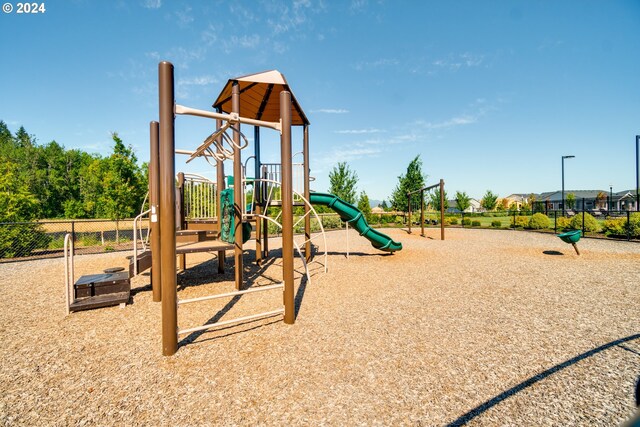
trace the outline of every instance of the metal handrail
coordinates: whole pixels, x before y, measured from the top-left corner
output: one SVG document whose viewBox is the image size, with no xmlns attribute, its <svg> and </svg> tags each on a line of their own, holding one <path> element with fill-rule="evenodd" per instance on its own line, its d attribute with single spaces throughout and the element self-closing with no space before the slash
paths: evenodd
<svg viewBox="0 0 640 427">
<path fill-rule="evenodd" d="M 66 233 L 64 240 L 64 256 L 65 278 L 65 291 L 66 311 L 66 315 L 70 315 L 71 288 L 74 282 L 74 245 L 71 233 Z"/>
<path fill-rule="evenodd" d="M 137 224 L 140 219 L 145 215 L 152 211 L 150 209 L 143 212 L 136 217 L 133 222 L 133 233 L 134 237 L 133 246 L 133 253 L 134 277 L 138 275 L 137 267 L 138 265 L 137 260 L 138 256 L 137 245 Z M 146 245 L 143 240 L 143 250 L 146 251 Z"/>
</svg>

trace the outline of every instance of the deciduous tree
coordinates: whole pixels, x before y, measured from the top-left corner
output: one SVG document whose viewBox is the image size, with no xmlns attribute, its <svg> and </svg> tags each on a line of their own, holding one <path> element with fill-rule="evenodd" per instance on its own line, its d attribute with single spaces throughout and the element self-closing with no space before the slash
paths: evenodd
<svg viewBox="0 0 640 427">
<path fill-rule="evenodd" d="M 358 179 L 356 172 L 351 170 L 346 162 L 339 162 L 332 170 L 329 174 L 330 186 L 330 193 L 341 198 L 349 203 L 354 204 L 356 203 L 356 186 Z"/>
</svg>

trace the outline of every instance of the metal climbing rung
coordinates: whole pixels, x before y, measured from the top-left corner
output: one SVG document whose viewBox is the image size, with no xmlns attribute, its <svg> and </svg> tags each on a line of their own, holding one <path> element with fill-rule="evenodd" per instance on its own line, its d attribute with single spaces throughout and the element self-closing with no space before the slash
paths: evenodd
<svg viewBox="0 0 640 427">
<path fill-rule="evenodd" d="M 284 308 L 281 309 L 243 317 L 220 322 L 211 323 L 196 327 L 180 330 L 178 331 L 178 335 L 187 334 L 217 327 L 229 325 L 235 323 L 243 322 L 265 317 L 268 317 L 284 313 Z"/>
<path fill-rule="evenodd" d="M 245 290 L 237 291 L 226 293 L 194 298 L 181 300 L 178 301 L 178 304 L 184 304 L 203 301 L 220 298 L 231 297 L 244 294 L 265 291 L 271 290 L 273 289 L 284 288 L 284 283 L 279 283 L 279 284 L 263 286 L 255 288 L 250 288 Z"/>
</svg>

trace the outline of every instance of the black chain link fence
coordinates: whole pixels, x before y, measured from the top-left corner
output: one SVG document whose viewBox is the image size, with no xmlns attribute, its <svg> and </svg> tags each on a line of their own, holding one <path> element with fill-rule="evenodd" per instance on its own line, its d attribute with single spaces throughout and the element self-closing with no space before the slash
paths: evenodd
<svg viewBox="0 0 640 427">
<path fill-rule="evenodd" d="M 112 220 L 72 220 L 29 222 L 9 223 L 0 223 L 0 263 L 28 259 L 54 258 L 63 256 L 64 240 L 66 234 L 71 234 L 76 254 L 91 254 L 115 251 L 133 250 L 133 219 L 125 219 L 116 221 Z M 142 221 L 138 226 L 142 228 L 142 237 L 146 237 L 148 230 L 148 221 Z M 142 239 L 139 231 L 138 231 L 138 240 Z"/>
</svg>

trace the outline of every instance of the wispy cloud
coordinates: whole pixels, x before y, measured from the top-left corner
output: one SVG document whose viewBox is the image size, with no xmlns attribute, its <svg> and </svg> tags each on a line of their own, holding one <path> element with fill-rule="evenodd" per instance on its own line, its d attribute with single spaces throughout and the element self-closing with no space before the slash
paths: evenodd
<svg viewBox="0 0 640 427">
<path fill-rule="evenodd" d="M 175 17 L 176 15 L 178 25 L 182 27 L 186 27 L 194 21 L 194 19 L 191 13 L 193 9 L 189 6 L 188 6 L 183 10 L 179 10 L 175 12 Z"/>
<path fill-rule="evenodd" d="M 312 110 L 309 112 L 313 113 L 317 113 L 334 114 L 345 114 L 349 113 L 349 110 L 343 109 L 329 109 L 325 108 L 323 109 Z"/>
<path fill-rule="evenodd" d="M 252 35 L 231 36 L 228 41 L 224 43 L 225 50 L 232 50 L 237 47 L 248 49 L 253 49 L 259 47 L 261 42 L 261 38 L 259 34 L 250 34 Z"/>
<path fill-rule="evenodd" d="M 360 147 L 362 148 L 344 149 L 335 149 L 320 155 L 317 164 L 320 169 L 328 168 L 335 164 L 338 160 L 347 162 L 365 158 L 378 157 L 385 151 L 382 147 Z"/>
<path fill-rule="evenodd" d="M 439 129 L 448 128 L 467 125 L 478 122 L 478 116 L 460 115 L 462 116 L 456 116 L 444 121 L 438 122 L 430 122 L 422 120 L 415 121 L 415 124 L 424 128 L 429 129 Z"/>
<path fill-rule="evenodd" d="M 437 67 L 447 69 L 452 71 L 456 71 L 462 68 L 469 68 L 481 66 L 484 60 L 484 55 L 470 53 L 469 51 L 464 53 L 455 55 L 451 54 L 444 58 L 438 59 L 433 62 L 433 65 Z"/>
<path fill-rule="evenodd" d="M 220 81 L 219 79 L 213 76 L 209 75 L 204 75 L 178 79 L 176 86 L 176 94 L 178 98 L 184 99 L 188 99 L 191 94 L 191 88 L 194 86 L 202 86 L 217 85 Z"/>
<path fill-rule="evenodd" d="M 334 131 L 334 133 L 341 134 L 350 134 L 354 135 L 363 134 L 373 134 L 377 133 L 386 132 L 385 131 L 378 129 L 353 129 L 351 130 L 342 130 Z"/>
<path fill-rule="evenodd" d="M 215 84 L 220 83 L 218 79 L 212 76 L 200 76 L 188 78 L 178 79 L 178 85 L 191 85 L 202 86 L 211 84 Z"/>
<path fill-rule="evenodd" d="M 218 33 L 222 32 L 223 27 L 221 26 L 217 27 L 212 24 L 209 24 L 206 29 L 201 32 L 201 39 L 203 43 L 207 46 L 213 46 L 218 40 Z"/>
<path fill-rule="evenodd" d="M 142 4 L 143 6 L 144 7 L 148 9 L 159 9 L 162 5 L 162 0 L 144 0 Z"/>
<path fill-rule="evenodd" d="M 368 2 L 366 1 L 368 0 L 352 0 L 349 6 L 349 10 L 352 12 L 359 12 L 363 11 L 366 7 Z"/>
<path fill-rule="evenodd" d="M 387 68 L 392 67 L 397 67 L 400 63 L 399 59 L 393 58 L 380 58 L 375 60 L 369 61 L 361 61 L 355 64 L 354 68 L 359 71 L 371 69 Z"/>
</svg>

